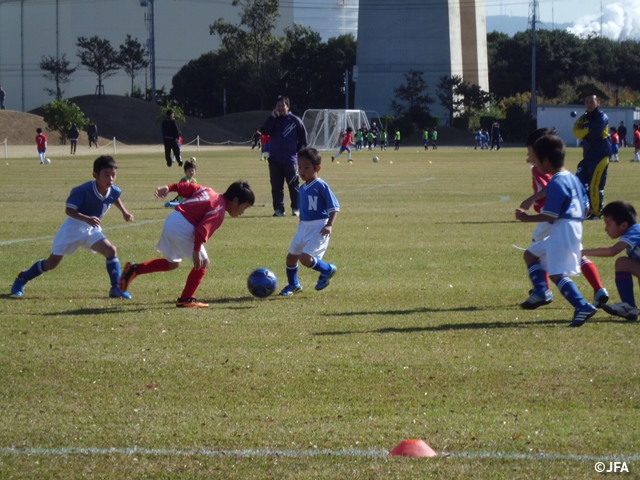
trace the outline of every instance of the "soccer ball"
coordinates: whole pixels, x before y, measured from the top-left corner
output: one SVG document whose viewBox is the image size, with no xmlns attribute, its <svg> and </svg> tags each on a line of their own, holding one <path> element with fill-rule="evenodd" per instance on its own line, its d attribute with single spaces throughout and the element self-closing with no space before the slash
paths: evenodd
<svg viewBox="0 0 640 480">
<path fill-rule="evenodd" d="M 571 117 L 573 118 L 577 117 L 577 113 L 576 111 L 572 111 L 570 114 Z"/>
<path fill-rule="evenodd" d="M 277 288 L 277 278 L 273 272 L 265 268 L 258 268 L 249 275 L 247 282 L 247 288 L 252 295 L 258 298 L 265 298 L 271 295 Z"/>
<path fill-rule="evenodd" d="M 373 161 L 374 163 L 378 163 L 379 162 L 379 158 L 376 156 L 377 157 L 373 157 Z"/>
<path fill-rule="evenodd" d="M 48 158 L 45 158 L 44 161 L 45 164 L 50 164 L 51 162 L 52 161 Z"/>
</svg>

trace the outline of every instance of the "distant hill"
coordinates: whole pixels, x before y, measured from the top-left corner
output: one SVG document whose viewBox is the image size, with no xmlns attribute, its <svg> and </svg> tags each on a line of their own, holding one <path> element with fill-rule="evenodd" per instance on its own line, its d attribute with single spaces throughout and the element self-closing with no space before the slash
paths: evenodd
<svg viewBox="0 0 640 480">
<path fill-rule="evenodd" d="M 528 30 L 528 17 L 501 15 L 496 16 L 487 16 L 487 34 L 493 31 L 497 31 L 512 36 L 516 33 Z M 542 25 L 538 28 L 547 29 L 561 29 L 563 30 L 574 25 L 571 23 L 557 23 L 553 24 L 546 22 L 542 22 Z"/>
</svg>

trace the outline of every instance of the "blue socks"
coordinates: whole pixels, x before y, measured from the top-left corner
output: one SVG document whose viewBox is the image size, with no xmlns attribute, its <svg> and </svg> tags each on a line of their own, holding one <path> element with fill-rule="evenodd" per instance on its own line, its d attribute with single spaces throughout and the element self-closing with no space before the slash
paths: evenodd
<svg viewBox="0 0 640 480">
<path fill-rule="evenodd" d="M 21 278 L 26 281 L 30 281 L 35 278 L 39 276 L 45 272 L 44 267 L 44 260 L 41 259 L 34 263 L 29 269 L 21 273 Z"/>
<path fill-rule="evenodd" d="M 296 262 L 296 265 L 292 266 L 286 265 L 286 274 L 287 272 L 288 285 L 297 285 L 299 284 L 297 276 L 298 272 L 298 265 Z"/>
<path fill-rule="evenodd" d="M 621 301 L 630 305 L 636 308 L 636 305 L 633 290 L 633 277 L 631 272 L 623 271 L 616 271 L 615 276 L 615 280 L 616 286 L 620 296 Z"/>
<path fill-rule="evenodd" d="M 586 303 L 583 297 L 574 283 L 571 279 L 565 276 L 561 276 L 556 284 L 562 294 L 574 308 L 577 308 L 586 305 Z"/>
<path fill-rule="evenodd" d="M 117 256 L 107 259 L 106 260 L 106 267 L 108 274 L 110 278 L 112 288 L 117 288 L 119 279 L 121 274 L 121 269 L 119 260 Z"/>
<path fill-rule="evenodd" d="M 330 264 L 327 263 L 318 258 L 313 257 L 313 263 L 310 268 L 321 273 L 329 273 L 331 270 Z"/>
<path fill-rule="evenodd" d="M 533 285 L 535 293 L 541 294 L 547 291 L 548 287 L 546 277 L 546 272 L 542 267 L 539 261 L 535 261 L 527 266 L 528 270 L 528 274 Z"/>
</svg>

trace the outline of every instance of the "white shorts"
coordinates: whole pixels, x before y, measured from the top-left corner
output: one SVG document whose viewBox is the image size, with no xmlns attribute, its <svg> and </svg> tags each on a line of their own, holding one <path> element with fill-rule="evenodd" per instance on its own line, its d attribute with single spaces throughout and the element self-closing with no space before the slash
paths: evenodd
<svg viewBox="0 0 640 480">
<path fill-rule="evenodd" d="M 179 212 L 174 209 L 164 222 L 161 236 L 155 248 L 155 250 L 163 254 L 170 263 L 179 262 L 184 258 L 192 259 L 195 236 L 195 227 L 187 221 L 185 217 Z M 200 249 L 201 258 L 204 260 L 208 258 L 204 245 Z"/>
<path fill-rule="evenodd" d="M 93 227 L 82 221 L 68 217 L 63 223 L 56 234 L 53 241 L 52 254 L 61 256 L 73 254 L 80 246 L 90 250 L 94 244 L 106 238 L 100 227 Z M 93 254 L 97 252 L 92 250 Z"/>
<path fill-rule="evenodd" d="M 582 230 L 582 223 L 577 221 L 565 220 L 559 220 L 552 224 L 551 232 L 549 236 L 539 241 L 532 244 L 527 250 L 540 259 L 541 264 L 545 271 L 550 275 L 560 275 L 575 276 L 580 274 L 580 266 L 582 246 L 581 242 Z"/>
<path fill-rule="evenodd" d="M 539 222 L 534 232 L 532 238 L 532 244 L 538 242 L 542 240 L 550 235 L 553 224 L 548 222 Z"/>
<path fill-rule="evenodd" d="M 304 253 L 316 258 L 322 259 L 328 247 L 330 237 L 321 235 L 321 231 L 327 223 L 327 219 L 309 221 L 300 221 L 295 235 L 290 245 L 289 254 L 298 255 Z"/>
</svg>

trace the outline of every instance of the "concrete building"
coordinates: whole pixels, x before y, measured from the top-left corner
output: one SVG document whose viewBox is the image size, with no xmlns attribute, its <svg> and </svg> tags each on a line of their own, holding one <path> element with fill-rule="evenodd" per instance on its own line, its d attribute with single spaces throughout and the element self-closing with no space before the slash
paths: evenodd
<svg viewBox="0 0 640 480">
<path fill-rule="evenodd" d="M 140 8 L 147 0 L 0 0 L 0 82 L 7 94 L 5 104 L 8 109 L 28 111 L 52 101 L 43 88 L 54 88 L 53 83 L 46 80 L 38 66 L 42 56 L 66 56 L 73 66 L 78 64 L 76 41 L 79 36 L 90 37 L 95 35 L 109 40 L 117 51 L 128 33 L 144 45 L 150 36 L 145 19 L 150 7 Z M 202 54 L 219 48 L 219 37 L 210 35 L 208 27 L 221 17 L 234 24 L 239 23 L 240 7 L 233 7 L 230 0 L 154 0 L 154 13 L 156 64 L 156 87 L 170 91 L 173 77 L 181 67 Z M 357 32 L 358 0 L 294 0 L 289 2 L 281 2 L 280 17 L 276 34 L 281 35 L 284 28 L 295 22 L 312 28 L 321 34 L 323 40 L 345 33 Z M 63 86 L 65 98 L 96 93 L 97 77 L 82 67 L 71 76 L 71 82 Z M 131 80 L 121 71 L 104 81 L 105 94 L 123 95 L 130 92 Z M 138 86 L 145 89 L 145 72 L 135 79 Z M 148 72 L 146 83 L 151 88 Z"/>
<path fill-rule="evenodd" d="M 436 87 L 442 76 L 460 75 L 467 82 L 478 85 L 485 91 L 489 91 L 486 36 L 486 17 L 483 0 L 449 0 L 445 2 L 437 0 L 406 0 L 400 3 L 389 0 L 360 0 L 358 26 L 357 75 L 355 98 L 355 108 L 368 111 L 375 110 L 381 115 L 392 113 L 390 106 L 394 98 L 394 89 L 405 83 L 405 74 L 410 70 L 422 71 L 428 86 L 428 93 L 436 102 L 431 105 L 432 114 L 440 117 L 444 121 L 449 115 L 437 101 Z"/>
</svg>

